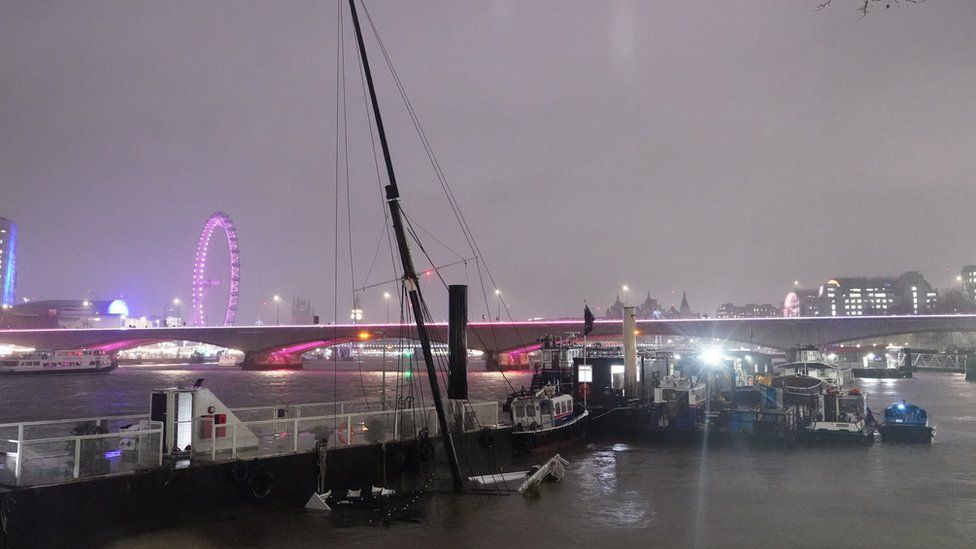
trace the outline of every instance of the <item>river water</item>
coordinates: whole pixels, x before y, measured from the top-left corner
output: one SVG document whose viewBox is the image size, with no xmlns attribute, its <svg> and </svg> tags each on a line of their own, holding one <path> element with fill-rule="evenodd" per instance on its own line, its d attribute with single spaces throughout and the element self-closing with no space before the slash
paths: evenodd
<svg viewBox="0 0 976 549">
<path fill-rule="evenodd" d="M 753 448 L 728 445 L 672 445 L 629 440 L 583 444 L 564 454 L 571 462 L 568 475 L 561 483 L 544 485 L 538 498 L 436 494 L 427 497 L 423 522 L 347 526 L 325 517 L 296 510 L 272 511 L 237 520 L 151 532 L 117 541 L 117 547 L 228 547 L 376 546 L 380 544 L 438 547 L 595 547 L 613 545 L 625 547 L 969 547 L 976 545 L 976 388 L 958 374 L 918 373 L 913 380 L 861 380 L 874 411 L 903 398 L 926 407 L 939 432 L 933 445 L 876 444 L 862 447 Z M 368 367 L 361 375 L 357 366 L 346 363 L 338 373 L 328 369 L 293 372 L 252 372 L 202 365 L 124 367 L 106 376 L 19 377 L 0 379 L 0 422 L 146 412 L 151 387 L 191 384 L 198 377 L 231 407 L 353 399 L 379 396 L 382 374 Z M 500 373 L 471 372 L 472 399 L 502 398 L 510 389 Z M 528 374 L 508 373 L 509 382 L 516 387 L 528 382 Z"/>
</svg>

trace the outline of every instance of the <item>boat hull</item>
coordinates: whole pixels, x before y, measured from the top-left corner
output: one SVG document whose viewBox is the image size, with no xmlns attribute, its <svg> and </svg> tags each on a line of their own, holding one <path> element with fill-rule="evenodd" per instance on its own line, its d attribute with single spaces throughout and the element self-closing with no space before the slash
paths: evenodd
<svg viewBox="0 0 976 549">
<path fill-rule="evenodd" d="M 927 425 L 916 425 L 894 424 L 892 425 L 881 425 L 878 429 L 881 435 L 882 442 L 930 443 L 933 439 L 935 435 L 935 428 Z"/>
<path fill-rule="evenodd" d="M 859 428 L 851 424 L 833 424 L 819 425 L 824 422 L 818 422 L 808 427 L 798 430 L 798 440 L 804 442 L 827 443 L 873 443 L 875 438 L 874 434 L 876 430 L 873 425 Z"/>
<path fill-rule="evenodd" d="M 512 451 L 514 455 L 523 455 L 538 451 L 555 449 L 573 443 L 584 435 L 584 429 L 589 413 L 585 411 L 571 420 L 558 426 L 546 429 L 511 431 Z"/>
<path fill-rule="evenodd" d="M 118 363 L 114 362 L 109 365 L 97 368 L 52 368 L 42 369 L 20 370 L 0 370 L 0 376 L 13 375 L 56 375 L 79 374 L 102 374 L 110 372 L 114 370 L 118 367 Z"/>
<path fill-rule="evenodd" d="M 859 378 L 880 379 L 900 379 L 912 377 L 912 370 L 901 368 L 856 368 L 852 370 L 855 377 Z"/>
</svg>

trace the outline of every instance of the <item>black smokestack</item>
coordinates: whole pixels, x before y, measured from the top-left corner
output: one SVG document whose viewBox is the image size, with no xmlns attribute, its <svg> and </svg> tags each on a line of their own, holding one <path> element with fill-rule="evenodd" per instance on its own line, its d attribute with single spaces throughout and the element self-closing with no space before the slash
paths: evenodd
<svg viewBox="0 0 976 549">
<path fill-rule="evenodd" d="M 467 372 L 467 341 L 466 337 L 467 317 L 467 285 L 449 285 L 449 360 L 448 391 L 448 399 L 468 399 Z"/>
</svg>

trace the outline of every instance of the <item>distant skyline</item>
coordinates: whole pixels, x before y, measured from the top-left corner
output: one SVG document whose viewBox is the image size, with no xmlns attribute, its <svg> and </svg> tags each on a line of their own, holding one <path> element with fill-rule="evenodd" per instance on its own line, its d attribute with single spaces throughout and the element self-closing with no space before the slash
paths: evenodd
<svg viewBox="0 0 976 549">
<path fill-rule="evenodd" d="M 692 4 L 681 2 L 367 2 L 366 4 L 507 304 L 516 318 L 580 316 L 584 300 L 605 310 L 625 283 L 635 303 L 648 292 L 668 307 L 686 290 L 692 309 L 712 315 L 720 303 L 777 303 L 793 284 L 815 288 L 832 276 L 892 275 L 919 269 L 935 288 L 952 286 L 961 266 L 976 263 L 976 219 L 968 207 L 976 202 L 976 62 L 976 4 L 960 0 L 900 5 L 859 18 L 853 4 L 837 1 L 817 12 L 818 1 Z M 158 315 L 178 296 L 188 305 L 196 240 L 208 216 L 219 209 L 235 218 L 242 256 L 239 325 L 274 319 L 273 295 L 310 298 L 323 322 L 348 320 L 353 286 L 369 286 L 393 279 L 378 189 L 350 25 L 346 22 L 345 51 L 351 222 L 342 193 L 336 205 L 336 4 L 331 2 L 92 2 L 7 3 L 0 25 L 0 213 L 19 225 L 17 295 L 41 298 L 126 298 L 134 311 Z M 471 258 L 373 40 L 367 39 L 406 209 L 440 265 Z M 498 312 L 491 283 L 482 296 L 475 268 L 461 264 L 443 270 L 447 282 L 471 284 L 472 319 Z M 387 283 L 359 294 L 368 321 L 385 321 Z M 425 280 L 435 317 L 446 316 L 446 296 Z M 353 229 L 353 262 L 350 270 L 347 225 Z"/>
</svg>

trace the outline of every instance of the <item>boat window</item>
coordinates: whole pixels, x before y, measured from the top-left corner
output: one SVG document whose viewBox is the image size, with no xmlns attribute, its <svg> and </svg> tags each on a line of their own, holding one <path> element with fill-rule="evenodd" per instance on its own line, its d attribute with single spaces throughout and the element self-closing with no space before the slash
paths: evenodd
<svg viewBox="0 0 976 549">
<path fill-rule="evenodd" d="M 513 404 L 512 408 L 514 413 L 517 418 L 522 418 L 525 414 L 524 407 L 520 404 Z"/>
<path fill-rule="evenodd" d="M 536 409 L 534 404 L 532 403 L 527 403 L 525 406 L 526 410 L 526 414 L 529 416 L 535 416 L 536 414 Z"/>
<path fill-rule="evenodd" d="M 578 371 L 578 382 L 583 383 L 592 383 L 593 379 L 592 372 L 592 366 L 588 365 L 580 365 Z"/>
<path fill-rule="evenodd" d="M 543 414 L 552 414 L 552 402 L 550 401 L 544 400 L 540 402 L 540 412 Z"/>
</svg>

